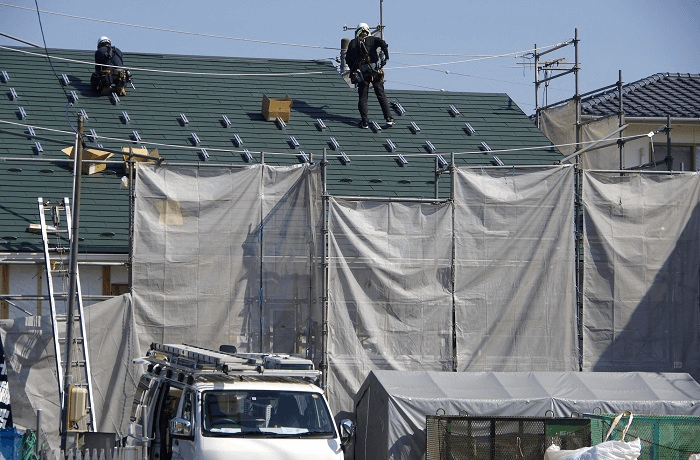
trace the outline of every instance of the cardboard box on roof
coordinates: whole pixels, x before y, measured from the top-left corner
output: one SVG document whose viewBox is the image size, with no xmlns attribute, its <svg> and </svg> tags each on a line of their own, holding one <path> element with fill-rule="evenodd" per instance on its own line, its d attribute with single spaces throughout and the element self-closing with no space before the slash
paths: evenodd
<svg viewBox="0 0 700 460">
<path fill-rule="evenodd" d="M 277 118 L 281 118 L 283 121 L 288 122 L 290 118 L 290 113 L 293 101 L 286 93 L 283 99 L 275 98 L 270 98 L 266 95 L 263 95 L 262 106 L 262 114 L 267 121 L 273 121 Z"/>
<path fill-rule="evenodd" d="M 122 147 L 122 151 L 126 152 L 123 157 L 125 164 L 125 169 L 128 173 L 130 169 L 129 154 L 130 151 L 136 154 L 143 155 L 147 155 L 160 158 L 157 148 L 150 152 L 145 148 L 130 148 Z M 135 163 L 146 162 L 155 162 L 155 159 L 133 156 L 133 160 Z"/>
<path fill-rule="evenodd" d="M 83 149 L 82 160 L 88 160 L 97 161 L 106 160 L 111 157 L 113 153 L 104 151 L 97 149 Z M 102 171 L 106 169 L 107 165 L 103 163 L 83 162 L 82 167 L 82 173 L 88 175 Z M 74 157 L 74 147 L 73 146 L 62 149 L 61 151 L 67 154 L 72 160 Z"/>
</svg>

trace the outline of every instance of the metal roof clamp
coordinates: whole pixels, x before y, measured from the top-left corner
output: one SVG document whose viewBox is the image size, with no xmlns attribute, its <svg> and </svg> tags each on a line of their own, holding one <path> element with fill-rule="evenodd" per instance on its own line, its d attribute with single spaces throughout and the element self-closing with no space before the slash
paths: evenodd
<svg viewBox="0 0 700 460">
<path fill-rule="evenodd" d="M 9 93 L 11 100 L 16 100 L 18 99 L 18 95 L 15 89 L 16 88 L 10 88 L 10 89 Z"/>
<path fill-rule="evenodd" d="M 286 127 L 286 123 L 279 117 L 278 116 L 275 120 L 276 123 L 280 130 L 281 129 L 285 129 Z"/>
<path fill-rule="evenodd" d="M 243 145 L 243 141 L 239 134 L 234 134 L 233 138 L 232 139 L 233 143 L 239 148 Z"/>
<path fill-rule="evenodd" d="M 122 111 L 121 116 L 121 118 L 124 124 L 129 124 L 131 120 L 127 112 L 126 111 Z"/>
<path fill-rule="evenodd" d="M 344 152 L 339 152 L 342 154 L 338 157 L 340 162 L 344 165 L 348 165 L 351 161 L 349 156 Z"/>
<path fill-rule="evenodd" d="M 230 120 L 226 115 L 222 115 L 221 121 L 223 126 L 226 128 L 230 127 L 232 124 Z"/>
<path fill-rule="evenodd" d="M 180 124 L 183 126 L 185 126 L 189 124 L 189 121 L 184 113 L 180 113 L 179 118 Z"/>
<path fill-rule="evenodd" d="M 112 102 L 114 105 L 118 105 L 120 104 L 120 100 L 116 93 L 111 93 L 110 97 Z"/>
<path fill-rule="evenodd" d="M 375 133 L 381 131 L 382 129 L 380 125 L 375 121 L 371 121 L 370 124 L 370 125 Z"/>
<path fill-rule="evenodd" d="M 460 115 L 460 113 L 458 109 L 453 105 L 450 105 L 448 110 L 450 114 L 454 117 L 456 117 Z"/>
<path fill-rule="evenodd" d="M 331 147 L 332 145 L 333 150 L 339 150 L 340 146 L 337 140 L 333 137 L 332 137 L 329 139 Z"/>
<path fill-rule="evenodd" d="M 395 100 L 391 102 L 391 104 L 397 112 L 398 114 L 402 116 L 403 115 L 407 112 L 397 100 Z"/>
<path fill-rule="evenodd" d="M 248 149 L 244 149 L 243 153 L 241 155 L 243 159 L 246 163 L 250 163 L 253 162 L 253 158 L 249 150 Z"/>
</svg>

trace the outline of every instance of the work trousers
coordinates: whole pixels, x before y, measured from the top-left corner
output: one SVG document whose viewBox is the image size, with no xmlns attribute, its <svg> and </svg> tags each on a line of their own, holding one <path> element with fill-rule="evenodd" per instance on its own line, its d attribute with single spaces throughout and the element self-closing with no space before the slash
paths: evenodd
<svg viewBox="0 0 700 460">
<path fill-rule="evenodd" d="M 362 121 L 368 124 L 368 99 L 370 83 L 369 81 L 364 81 L 358 84 L 357 88 L 359 97 L 358 107 Z M 385 92 L 383 79 L 371 83 L 383 113 L 384 118 L 387 119 L 391 118 L 390 106 Z"/>
</svg>

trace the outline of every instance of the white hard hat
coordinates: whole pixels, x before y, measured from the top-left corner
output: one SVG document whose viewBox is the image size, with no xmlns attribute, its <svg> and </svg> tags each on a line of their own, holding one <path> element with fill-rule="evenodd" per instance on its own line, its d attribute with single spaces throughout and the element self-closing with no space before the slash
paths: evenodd
<svg viewBox="0 0 700 460">
<path fill-rule="evenodd" d="M 103 44 L 111 45 L 111 41 L 107 36 L 103 36 L 99 38 L 97 45 L 98 49 Z"/>
<path fill-rule="evenodd" d="M 365 23 L 361 23 L 357 25 L 355 37 L 356 36 L 357 38 L 361 32 L 364 31 L 368 34 L 370 33 L 370 29 L 368 25 Z"/>
</svg>

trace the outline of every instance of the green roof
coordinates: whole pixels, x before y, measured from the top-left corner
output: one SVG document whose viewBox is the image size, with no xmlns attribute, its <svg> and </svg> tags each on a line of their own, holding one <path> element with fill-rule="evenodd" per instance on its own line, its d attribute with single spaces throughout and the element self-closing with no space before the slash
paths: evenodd
<svg viewBox="0 0 700 460">
<path fill-rule="evenodd" d="M 264 152 L 264 162 L 273 165 L 299 164 L 301 151 L 318 163 L 327 150 L 327 190 L 332 195 L 405 198 L 435 198 L 435 155 L 440 153 L 448 162 L 453 151 L 457 166 L 494 165 L 499 158 L 505 166 L 551 164 L 562 157 L 507 94 L 387 90 L 397 124 L 387 129 L 374 94 L 369 94 L 370 118 L 384 127 L 380 131 L 358 129 L 357 91 L 347 85 L 331 61 L 283 60 L 125 53 L 125 65 L 131 69 L 135 90 L 127 86 L 127 95 L 116 100 L 95 94 L 89 83 L 93 67 L 93 51 L 49 50 L 50 62 L 41 48 L 4 48 L 0 50 L 0 88 L 6 97 L 0 98 L 0 194 L 0 251 L 37 251 L 37 236 L 26 233 L 27 224 L 37 220 L 37 197 L 42 196 L 56 202 L 72 192 L 71 164 L 43 161 L 67 158 L 57 141 L 72 145 L 79 111 L 86 113 L 85 134 L 93 130 L 98 137 L 87 145 L 115 149 L 137 145 L 135 131 L 148 149 L 157 148 L 166 163 L 246 164 L 244 148 L 258 164 Z M 83 177 L 80 236 L 84 238 L 82 250 L 89 252 L 125 252 L 128 247 L 128 191 L 119 187 L 123 166 L 111 164 L 106 171 Z M 284 128 L 264 119 L 261 113 L 263 95 L 273 98 L 288 96 L 293 100 L 290 119 Z M 439 179 L 439 197 L 449 197 L 449 174 Z M 27 125 L 33 126 L 35 134 L 49 139 L 29 138 Z M 203 163 L 200 148 L 207 150 L 208 160 Z M 402 166 L 398 160 L 399 153 L 409 162 Z M 429 150 L 428 141 L 436 148 L 434 154 Z M 343 152 L 351 162 L 340 161 Z M 321 128 L 317 120 L 321 119 L 327 128 Z M 397 147 L 392 152 L 388 139 Z M 67 107 L 67 96 L 74 102 Z M 295 148 L 291 136 L 300 144 Z M 201 143 L 195 144 L 193 132 Z M 470 134 L 467 123 L 475 130 Z"/>
</svg>

